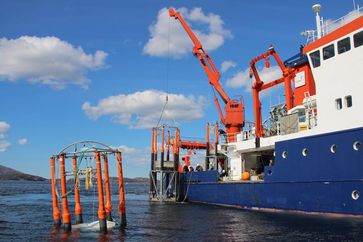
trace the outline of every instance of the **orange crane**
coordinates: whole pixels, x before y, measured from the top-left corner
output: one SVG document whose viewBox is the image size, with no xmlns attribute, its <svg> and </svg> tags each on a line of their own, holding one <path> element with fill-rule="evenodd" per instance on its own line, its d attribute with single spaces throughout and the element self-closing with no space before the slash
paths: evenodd
<svg viewBox="0 0 363 242">
<path fill-rule="evenodd" d="M 225 91 L 219 83 L 220 75 L 216 67 L 207 52 L 203 49 L 202 45 L 191 29 L 182 17 L 179 12 L 175 12 L 175 10 L 170 7 L 169 12 L 170 17 L 175 17 L 173 18 L 178 19 L 190 38 L 194 44 L 193 50 L 193 54 L 198 58 L 205 72 L 208 77 L 209 82 L 212 86 L 217 92 L 225 104 L 225 116 L 223 113 L 221 108 L 217 97 L 215 95 L 214 101 L 217 107 L 221 122 L 225 126 L 228 140 L 230 142 L 236 142 L 236 134 L 241 132 L 244 126 L 245 121 L 244 118 L 244 106 L 242 101 L 234 100 L 230 99 Z"/>
<path fill-rule="evenodd" d="M 255 81 L 252 87 L 253 93 L 254 115 L 255 117 L 256 137 L 264 137 L 264 132 L 262 123 L 261 104 L 259 96 L 259 92 L 263 90 L 267 89 L 284 82 L 285 88 L 285 94 L 287 110 L 293 109 L 294 105 L 294 93 L 292 89 L 291 81 L 294 79 L 296 70 L 293 68 L 286 66 L 283 62 L 280 57 L 272 46 L 270 46 L 269 50 L 259 56 L 254 58 L 250 63 L 250 75 L 253 73 Z M 281 78 L 278 79 L 265 84 L 260 78 L 255 64 L 259 61 L 264 59 L 266 68 L 269 68 L 270 64 L 269 63 L 270 56 L 274 57 L 283 74 Z"/>
</svg>

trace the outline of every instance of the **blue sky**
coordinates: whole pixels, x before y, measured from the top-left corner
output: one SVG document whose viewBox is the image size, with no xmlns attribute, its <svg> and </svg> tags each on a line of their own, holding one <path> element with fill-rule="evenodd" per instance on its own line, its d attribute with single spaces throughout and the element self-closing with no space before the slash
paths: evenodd
<svg viewBox="0 0 363 242">
<path fill-rule="evenodd" d="M 171 6 L 180 10 L 197 34 L 220 70 L 223 62 L 225 67 L 220 81 L 230 96 L 243 95 L 246 107 L 246 120 L 252 120 L 251 94 L 248 90 L 251 82 L 246 79 L 250 60 L 265 51 L 271 43 L 284 60 L 298 52 L 300 44 L 305 44 L 305 40 L 299 33 L 307 29 L 315 29 L 315 19 L 311 7 L 317 1 L 239 1 L 235 0 L 223 1 L 140 1 L 1 1 L 0 18 L 0 164 L 33 174 L 49 177 L 48 157 L 72 142 L 82 140 L 95 140 L 114 146 L 121 146 L 125 154 L 124 168 L 126 177 L 147 176 L 149 169 L 150 126 L 156 125 L 167 92 L 170 96 L 164 123 L 176 124 L 180 127 L 182 136 L 205 137 L 205 122 L 216 122 L 219 118 L 213 102 L 213 94 L 198 60 L 191 53 L 191 43 L 177 21 L 164 17 L 165 10 Z M 353 1 L 321 0 L 322 8 L 321 15 L 326 19 L 337 19 L 353 9 Z M 265 108 L 272 102 L 277 102 L 278 90 L 265 96 Z M 279 75 L 274 68 L 265 72 L 266 80 Z M 355 0 L 357 4 L 363 5 L 362 1 Z"/>
</svg>

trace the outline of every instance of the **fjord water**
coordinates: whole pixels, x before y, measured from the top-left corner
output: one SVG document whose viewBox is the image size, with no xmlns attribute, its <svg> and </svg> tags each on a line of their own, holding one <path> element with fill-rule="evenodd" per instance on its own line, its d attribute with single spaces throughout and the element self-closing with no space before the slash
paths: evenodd
<svg viewBox="0 0 363 242">
<path fill-rule="evenodd" d="M 57 241 L 61 240 L 78 241 L 209 241 L 338 241 L 346 240 L 351 241 L 363 241 L 363 220 L 351 219 L 341 219 L 307 215 L 298 215 L 238 210 L 236 209 L 186 203 L 182 204 L 172 204 L 150 203 L 148 199 L 148 184 L 136 184 L 132 183 L 126 184 L 127 226 L 125 230 L 114 229 L 104 236 L 94 232 L 87 232 L 73 231 L 70 235 L 52 228 L 52 214 L 50 188 L 49 181 L 41 182 L 15 181 L 0 181 L 0 241 Z M 89 222 L 97 220 L 97 195 L 92 189 L 86 193 L 82 186 L 81 197 L 84 213 L 84 221 Z M 114 216 L 118 221 L 117 208 L 117 184 L 112 184 Z M 69 197 L 70 208 L 73 209 L 73 197 Z"/>
</svg>

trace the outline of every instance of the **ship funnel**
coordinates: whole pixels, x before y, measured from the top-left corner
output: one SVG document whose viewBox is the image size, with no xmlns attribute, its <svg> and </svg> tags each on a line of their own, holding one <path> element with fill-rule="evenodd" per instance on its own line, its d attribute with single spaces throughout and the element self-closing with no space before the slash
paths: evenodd
<svg viewBox="0 0 363 242">
<path fill-rule="evenodd" d="M 312 9 L 315 14 L 316 12 L 316 17 L 317 33 L 317 37 L 318 39 L 321 38 L 322 34 L 321 17 L 320 19 L 319 13 L 321 9 L 321 5 L 320 4 L 316 4 L 312 6 Z"/>
</svg>

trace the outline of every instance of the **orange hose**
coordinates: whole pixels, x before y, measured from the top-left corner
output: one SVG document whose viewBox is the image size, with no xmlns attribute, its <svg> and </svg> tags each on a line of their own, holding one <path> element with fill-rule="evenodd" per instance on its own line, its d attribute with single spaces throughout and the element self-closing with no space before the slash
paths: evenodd
<svg viewBox="0 0 363 242">
<path fill-rule="evenodd" d="M 100 153 L 98 152 L 96 152 L 96 157 L 95 155 L 96 161 L 96 170 L 97 176 L 98 194 L 99 205 L 98 212 L 98 216 L 100 220 L 101 220 L 105 219 L 105 215 L 104 200 L 103 188 L 102 179 L 102 175 L 100 159 Z"/>
<path fill-rule="evenodd" d="M 152 134 L 151 149 L 151 153 L 154 154 L 155 153 L 154 150 L 154 128 L 152 128 Z"/>
<path fill-rule="evenodd" d="M 162 128 L 162 139 L 161 152 L 164 153 L 164 148 L 165 139 L 164 135 L 165 137 L 164 125 Z"/>
<path fill-rule="evenodd" d="M 154 154 L 157 154 L 158 152 L 158 142 L 157 144 L 158 136 L 158 131 L 155 127 L 154 136 Z"/>
<path fill-rule="evenodd" d="M 53 214 L 53 218 L 55 225 L 60 225 L 60 213 L 58 205 L 58 198 L 56 193 L 56 189 L 55 172 L 55 159 L 56 158 L 52 157 L 50 159 L 51 181 L 52 193 L 52 200 Z"/>
<path fill-rule="evenodd" d="M 118 209 L 120 214 L 121 220 L 121 225 L 122 227 L 126 226 L 126 211 L 125 196 L 123 178 L 122 159 L 121 152 L 117 152 L 118 169 L 118 173 L 119 191 L 119 199 L 120 197 L 119 205 Z"/>
<path fill-rule="evenodd" d="M 112 208 L 111 199 L 111 195 L 109 177 L 108 160 L 107 156 L 105 153 L 103 156 L 104 166 L 105 184 L 106 200 L 105 209 L 107 217 L 107 219 L 111 221 L 112 220 L 111 215 Z"/>
<path fill-rule="evenodd" d="M 167 134 L 167 161 L 169 161 L 170 149 L 170 132 L 168 129 Z"/>
<path fill-rule="evenodd" d="M 66 183 L 65 164 L 65 157 L 63 154 L 59 156 L 60 168 L 61 187 L 62 201 L 62 215 L 63 223 L 65 226 L 69 226 L 71 223 L 71 215 L 68 209 L 67 191 L 66 187 Z"/>
<path fill-rule="evenodd" d="M 177 154 L 179 155 L 180 147 L 180 131 L 177 127 L 176 134 L 177 134 L 176 137 L 177 141 L 176 139 L 177 144 L 176 142 L 177 146 L 176 144 L 177 149 L 175 150 L 177 150 Z"/>
<path fill-rule="evenodd" d="M 173 142 L 173 146 L 172 147 L 174 156 L 177 152 L 177 128 L 175 131 L 175 136 Z"/>
<path fill-rule="evenodd" d="M 80 201 L 79 188 L 78 180 L 77 175 L 77 161 L 76 157 L 73 157 L 72 162 L 73 166 L 74 180 L 75 178 L 74 185 L 75 203 L 75 208 L 76 220 L 79 220 L 75 222 L 77 223 L 82 223 L 82 209 Z"/>
</svg>

